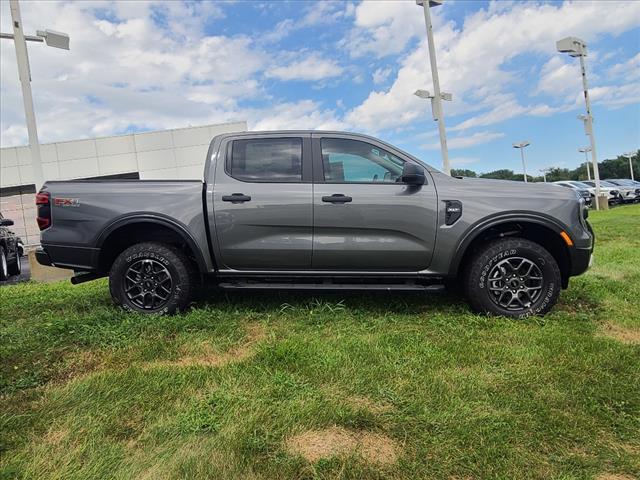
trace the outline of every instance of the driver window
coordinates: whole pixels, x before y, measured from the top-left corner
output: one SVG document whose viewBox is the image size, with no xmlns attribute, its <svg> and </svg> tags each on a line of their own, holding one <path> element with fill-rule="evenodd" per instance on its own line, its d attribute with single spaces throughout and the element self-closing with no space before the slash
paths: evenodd
<svg viewBox="0 0 640 480">
<path fill-rule="evenodd" d="M 395 183 L 401 178 L 404 161 L 394 155 L 371 144 L 365 142 L 347 139 L 331 138 L 322 138 L 321 143 L 322 157 L 325 182 L 334 183 Z"/>
</svg>

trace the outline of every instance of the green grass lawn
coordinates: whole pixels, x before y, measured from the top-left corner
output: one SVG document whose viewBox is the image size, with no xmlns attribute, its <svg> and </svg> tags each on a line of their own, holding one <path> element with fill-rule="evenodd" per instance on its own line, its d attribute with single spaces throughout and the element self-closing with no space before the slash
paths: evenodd
<svg viewBox="0 0 640 480">
<path fill-rule="evenodd" d="M 0 478 L 120 479 L 335 478 L 493 478 L 563 478 L 633 479 L 640 475 L 640 204 L 590 215 L 597 237 L 595 266 L 584 276 L 572 279 L 556 308 L 547 317 L 519 321 L 473 315 L 458 297 L 443 295 L 361 295 L 221 294 L 200 303 L 186 314 L 165 318 L 151 318 L 123 313 L 111 304 L 105 280 L 74 286 L 65 282 L 45 285 L 30 283 L 0 288 Z"/>
</svg>

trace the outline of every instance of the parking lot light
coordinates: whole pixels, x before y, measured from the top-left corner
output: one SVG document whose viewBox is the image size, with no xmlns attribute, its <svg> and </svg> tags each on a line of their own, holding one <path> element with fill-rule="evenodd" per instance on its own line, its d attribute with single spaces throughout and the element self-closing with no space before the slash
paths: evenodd
<svg viewBox="0 0 640 480">
<path fill-rule="evenodd" d="M 25 112 L 33 175 L 36 191 L 44 184 L 44 176 L 42 166 L 40 147 L 38 138 L 35 113 L 31 88 L 31 76 L 26 41 L 44 42 L 49 46 L 69 50 L 69 36 L 64 33 L 51 30 L 38 30 L 36 36 L 24 35 L 19 4 L 18 0 L 10 0 L 10 7 L 13 29 L 13 34 L 5 33 L 0 33 L 0 39 L 12 39 L 14 43 Z"/>
<path fill-rule="evenodd" d="M 601 203 L 604 208 L 608 208 L 607 195 L 601 196 L 600 187 L 600 179 L 596 151 L 595 138 L 593 132 L 593 120 L 586 74 L 585 58 L 587 54 L 587 46 L 584 41 L 576 37 L 566 37 L 556 42 L 557 50 L 562 53 L 566 53 L 572 57 L 578 57 L 580 61 L 581 72 L 586 109 L 586 115 L 578 117 L 584 121 L 586 135 L 589 136 L 596 192 L 596 209 L 600 209 Z"/>
<path fill-rule="evenodd" d="M 622 155 L 628 158 L 630 171 L 630 177 L 633 182 L 634 180 L 634 175 L 633 170 L 632 159 L 635 154 L 633 152 L 629 152 Z"/>
<path fill-rule="evenodd" d="M 524 182 L 526 183 L 528 182 L 527 177 L 526 168 L 526 164 L 524 152 L 524 148 L 530 145 L 530 141 L 521 141 L 523 142 L 515 143 L 513 144 L 513 148 L 516 148 L 520 150 L 523 168 L 524 178 Z"/>
<path fill-rule="evenodd" d="M 442 4 L 442 0 L 416 0 L 416 4 L 423 8 L 426 28 L 430 65 L 433 82 L 434 94 L 431 99 L 433 116 L 438 123 L 440 141 L 443 164 L 443 170 L 445 174 L 450 175 L 450 165 L 449 160 L 443 109 L 442 106 L 443 94 L 441 94 L 437 65 L 431 18 L 430 12 L 430 8 L 438 6 Z M 446 96 L 450 99 L 450 95 L 444 94 Z"/>
<path fill-rule="evenodd" d="M 589 147 L 585 147 L 583 148 L 579 148 L 578 151 L 585 154 L 585 161 L 587 172 L 588 180 L 591 181 L 591 177 L 589 165 L 588 154 L 591 150 L 591 148 Z"/>
</svg>

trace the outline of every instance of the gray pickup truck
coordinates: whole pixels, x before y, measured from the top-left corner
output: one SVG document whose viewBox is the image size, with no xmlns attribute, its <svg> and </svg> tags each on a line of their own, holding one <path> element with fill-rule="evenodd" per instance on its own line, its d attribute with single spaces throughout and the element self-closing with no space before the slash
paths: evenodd
<svg viewBox="0 0 640 480">
<path fill-rule="evenodd" d="M 41 246 L 36 255 L 39 263 L 74 270 L 73 284 L 108 275 L 112 299 L 127 310 L 159 314 L 186 309 L 199 283 L 209 280 L 224 289 L 357 289 L 371 291 L 427 291 L 457 284 L 462 287 L 474 311 L 513 317 L 542 314 L 550 310 L 571 277 L 583 273 L 590 264 L 594 241 L 583 200 L 570 190 L 551 185 L 449 177 L 411 155 L 377 139 L 360 134 L 311 131 L 227 133 L 212 139 L 206 158 L 203 181 L 91 180 L 47 182 L 37 195 L 38 221 L 41 231 Z"/>
</svg>

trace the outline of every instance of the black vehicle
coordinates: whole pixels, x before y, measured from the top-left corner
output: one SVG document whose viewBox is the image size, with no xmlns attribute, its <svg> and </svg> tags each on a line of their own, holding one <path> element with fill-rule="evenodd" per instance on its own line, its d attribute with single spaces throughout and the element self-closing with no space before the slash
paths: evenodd
<svg viewBox="0 0 640 480">
<path fill-rule="evenodd" d="M 7 227 L 14 225 L 13 220 L 7 219 L 6 220 L 0 212 L 0 281 L 6 280 L 11 276 L 21 274 L 21 261 L 19 251 L 20 240 L 14 232 L 10 231 Z"/>
</svg>

